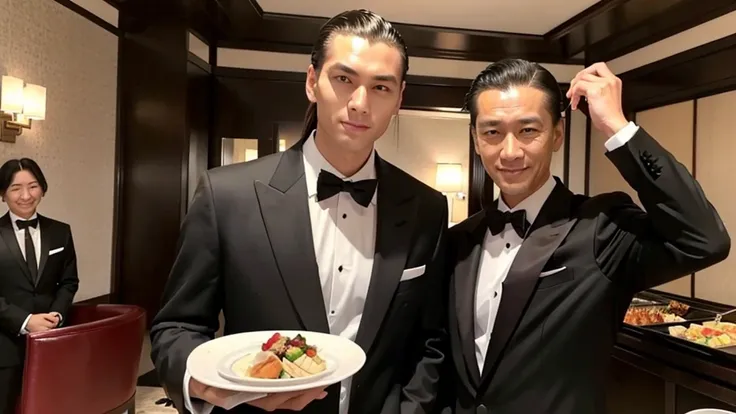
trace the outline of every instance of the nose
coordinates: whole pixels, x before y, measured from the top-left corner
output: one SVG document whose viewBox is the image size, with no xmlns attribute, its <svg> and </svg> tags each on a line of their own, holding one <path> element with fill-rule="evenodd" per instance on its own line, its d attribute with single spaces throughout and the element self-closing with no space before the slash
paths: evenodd
<svg viewBox="0 0 736 414">
<path fill-rule="evenodd" d="M 348 109 L 359 113 L 364 114 L 368 112 L 368 94 L 364 86 L 360 86 L 355 89 L 348 104 Z"/>
<path fill-rule="evenodd" d="M 523 152 L 519 143 L 515 136 L 511 132 L 504 138 L 502 150 L 500 155 L 503 160 L 509 161 L 517 159 L 523 157 Z"/>
<path fill-rule="evenodd" d="M 24 188 L 21 191 L 20 199 L 24 201 L 27 201 L 31 199 L 31 194 L 30 190 Z"/>
</svg>

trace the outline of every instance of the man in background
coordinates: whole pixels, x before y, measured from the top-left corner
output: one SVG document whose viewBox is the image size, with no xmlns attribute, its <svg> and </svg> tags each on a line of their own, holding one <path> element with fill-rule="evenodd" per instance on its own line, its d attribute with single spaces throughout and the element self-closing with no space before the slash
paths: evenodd
<svg viewBox="0 0 736 414">
<path fill-rule="evenodd" d="M 78 281 L 75 249 L 69 225 L 37 214 L 37 209 L 49 186 L 37 162 L 27 158 L 9 160 L 0 167 L 0 196 L 10 210 L 0 218 L 0 414 L 13 414 L 21 392 L 26 334 L 50 330 L 61 325 L 78 289 Z"/>
</svg>

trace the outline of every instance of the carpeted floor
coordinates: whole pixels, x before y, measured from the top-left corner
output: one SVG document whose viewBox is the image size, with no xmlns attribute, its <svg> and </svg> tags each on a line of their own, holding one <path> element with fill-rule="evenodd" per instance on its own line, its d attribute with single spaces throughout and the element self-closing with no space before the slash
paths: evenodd
<svg viewBox="0 0 736 414">
<path fill-rule="evenodd" d="M 138 386 L 136 393 L 136 414 L 169 414 L 178 412 L 171 406 L 168 407 L 161 402 L 166 398 L 164 391 L 161 387 L 152 387 Z"/>
</svg>

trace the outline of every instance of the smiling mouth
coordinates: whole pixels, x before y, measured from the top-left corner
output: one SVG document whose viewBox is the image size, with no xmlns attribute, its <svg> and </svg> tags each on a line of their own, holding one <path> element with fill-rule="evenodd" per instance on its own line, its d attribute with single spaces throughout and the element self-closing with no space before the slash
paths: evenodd
<svg viewBox="0 0 736 414">
<path fill-rule="evenodd" d="M 355 130 L 365 130 L 369 129 L 369 126 L 363 124 L 355 123 L 345 121 L 341 123 L 347 128 Z"/>
<path fill-rule="evenodd" d="M 506 169 L 498 170 L 503 174 L 512 175 L 516 175 L 521 173 L 527 170 L 527 168 L 522 168 L 520 169 Z"/>
</svg>

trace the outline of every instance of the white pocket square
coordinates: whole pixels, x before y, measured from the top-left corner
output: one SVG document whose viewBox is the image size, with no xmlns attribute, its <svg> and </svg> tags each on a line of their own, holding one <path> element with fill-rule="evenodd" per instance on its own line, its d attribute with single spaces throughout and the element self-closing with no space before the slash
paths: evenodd
<svg viewBox="0 0 736 414">
<path fill-rule="evenodd" d="M 401 282 L 410 280 L 418 277 L 421 276 L 425 273 L 426 265 L 423 265 L 418 267 L 407 269 L 406 268 L 403 272 L 400 280 Z"/>
<path fill-rule="evenodd" d="M 61 248 L 55 248 L 57 249 L 50 250 L 48 255 L 50 256 L 60 252 L 64 250 L 64 247 L 59 247 Z"/>
<path fill-rule="evenodd" d="M 540 278 L 552 275 L 560 272 L 566 269 L 566 266 L 563 266 L 563 267 L 547 271 L 543 272 L 540 273 Z"/>
</svg>

